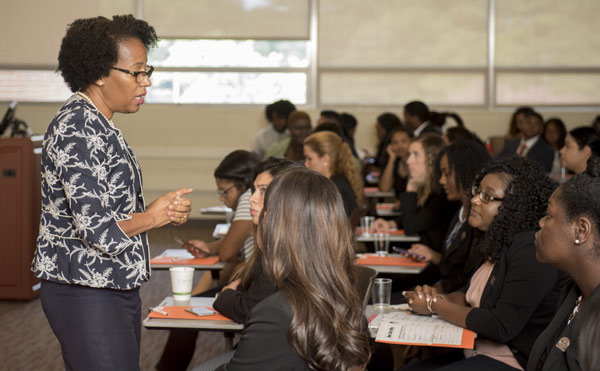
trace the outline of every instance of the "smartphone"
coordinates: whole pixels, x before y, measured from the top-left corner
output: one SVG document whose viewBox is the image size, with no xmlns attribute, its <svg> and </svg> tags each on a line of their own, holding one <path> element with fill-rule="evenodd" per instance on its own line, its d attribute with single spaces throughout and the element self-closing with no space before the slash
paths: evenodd
<svg viewBox="0 0 600 371">
<path fill-rule="evenodd" d="M 216 315 L 216 312 L 213 311 L 202 307 L 193 307 L 189 308 L 186 308 L 185 311 L 192 313 L 198 316 L 205 316 Z"/>
<path fill-rule="evenodd" d="M 402 248 L 397 247 L 393 247 L 393 250 L 398 253 L 402 254 L 415 259 L 418 260 L 425 260 L 425 257 L 421 255 L 414 253 Z"/>
</svg>

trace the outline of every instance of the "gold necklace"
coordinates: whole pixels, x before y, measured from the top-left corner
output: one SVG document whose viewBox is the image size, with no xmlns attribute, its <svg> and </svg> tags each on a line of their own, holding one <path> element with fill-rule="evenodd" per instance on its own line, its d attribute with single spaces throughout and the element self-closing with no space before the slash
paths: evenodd
<svg viewBox="0 0 600 371">
<path fill-rule="evenodd" d="M 81 97 L 87 102 L 91 105 L 92 105 L 94 109 L 98 111 L 108 122 L 112 128 L 116 128 L 115 127 L 114 123 L 103 114 L 96 106 L 93 102 L 90 97 L 87 96 L 87 95 L 80 91 L 76 92 L 76 94 L 77 94 Z"/>
</svg>

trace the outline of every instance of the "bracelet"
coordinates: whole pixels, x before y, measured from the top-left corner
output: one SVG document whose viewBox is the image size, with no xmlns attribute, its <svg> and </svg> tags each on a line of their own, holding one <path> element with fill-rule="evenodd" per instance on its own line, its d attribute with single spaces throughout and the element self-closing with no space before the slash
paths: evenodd
<svg viewBox="0 0 600 371">
<path fill-rule="evenodd" d="M 434 297 L 428 297 L 426 301 L 426 306 L 428 310 L 431 314 L 435 314 L 435 313 L 432 308 L 432 304 L 434 299 Z"/>
</svg>

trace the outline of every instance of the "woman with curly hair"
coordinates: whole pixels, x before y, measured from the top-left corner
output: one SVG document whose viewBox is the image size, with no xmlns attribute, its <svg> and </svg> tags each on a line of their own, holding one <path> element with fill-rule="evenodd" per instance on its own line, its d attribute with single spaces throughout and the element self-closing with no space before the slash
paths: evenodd
<svg viewBox="0 0 600 371">
<path fill-rule="evenodd" d="M 350 216 L 357 207 L 359 203 L 363 203 L 363 183 L 358 170 L 354 162 L 350 148 L 348 144 L 344 142 L 340 136 L 330 131 L 322 131 L 311 134 L 304 142 L 304 146 L 305 166 L 329 178 L 337 187 L 342 197 L 347 215 Z"/>
<path fill-rule="evenodd" d="M 407 162 L 409 169 L 409 179 L 404 193 L 400 194 L 399 200 L 402 216 L 396 221 L 387 221 L 383 219 L 377 219 L 374 223 L 375 230 L 382 231 L 401 226 L 407 234 L 418 234 L 423 244 L 439 250 L 442 245 L 445 234 L 454 215 L 460 206 L 460 202 L 449 202 L 445 194 L 441 191 L 436 174 L 436 160 L 439 153 L 445 146 L 442 137 L 436 134 L 428 133 L 413 139 L 409 146 L 409 155 Z"/>
<path fill-rule="evenodd" d="M 147 65 L 147 49 L 158 41 L 154 28 L 130 15 L 108 18 L 100 17 L 76 20 L 69 27 L 60 47 L 58 68 L 67 84 L 74 93 L 59 110 L 47 129 L 42 150 L 41 218 L 39 235 L 32 267 L 35 275 L 42 279 L 40 295 L 43 309 L 54 332 L 60 342 L 66 370 L 138 370 L 141 327 L 141 306 L 139 291 L 141 284 L 150 278 L 149 253 L 147 231 L 170 223 L 178 225 L 187 221 L 191 208 L 190 200 L 181 197 L 193 190 L 184 188 L 163 195 L 146 207 L 143 195 L 140 166 L 122 134 L 113 121 L 114 113 L 135 113 L 143 103 L 153 69 Z"/>
<path fill-rule="evenodd" d="M 478 246 L 485 258 L 484 262 L 474 273 L 465 290 L 443 295 L 430 286 L 417 286 L 414 291 L 405 293 L 413 310 L 424 315 L 436 314 L 447 321 L 476 332 L 475 349 L 462 352 L 450 352 L 446 356 L 430 361 L 430 366 L 450 363 L 461 358 L 446 369 L 512 370 L 524 368 L 535 340 L 552 318 L 564 277 L 556 268 L 537 262 L 534 243 L 537 222 L 544 215 L 548 199 L 555 187 L 540 165 L 516 156 L 508 159 L 495 161 L 487 165 L 477 177 L 474 184 L 468 221 L 470 225 L 483 233 Z"/>
<path fill-rule="evenodd" d="M 550 199 L 546 214 L 539 222 L 541 228 L 536 235 L 536 253 L 537 259 L 567 273 L 571 279 L 563 291 L 552 321 L 535 342 L 528 361 L 528 370 L 598 370 L 600 365 L 598 354 L 598 343 L 599 337 L 598 318 L 600 298 L 600 159 L 593 155 L 587 162 L 587 169 L 564 183 L 555 191 Z"/>
<path fill-rule="evenodd" d="M 363 369 L 370 357 L 369 334 L 361 299 L 356 288 L 353 236 L 340 194 L 332 182 L 320 174 L 304 168 L 294 168 L 286 171 L 271 182 L 267 189 L 257 231 L 257 258 L 266 276 L 275 286 L 277 291 L 260 302 L 251 311 L 236 349 L 228 363 L 221 366 L 219 370 L 340 370 Z"/>
</svg>

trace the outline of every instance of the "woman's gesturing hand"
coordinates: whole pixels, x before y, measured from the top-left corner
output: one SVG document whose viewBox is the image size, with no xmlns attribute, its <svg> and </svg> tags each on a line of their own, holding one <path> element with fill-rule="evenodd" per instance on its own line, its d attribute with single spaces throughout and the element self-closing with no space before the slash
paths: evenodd
<svg viewBox="0 0 600 371">
<path fill-rule="evenodd" d="M 190 188 L 182 188 L 163 195 L 158 198 L 149 205 L 146 212 L 150 214 L 154 221 L 154 228 L 160 227 L 170 223 L 177 225 L 181 225 L 185 223 L 189 217 L 191 210 L 191 200 L 181 197 L 194 191 Z"/>
</svg>

